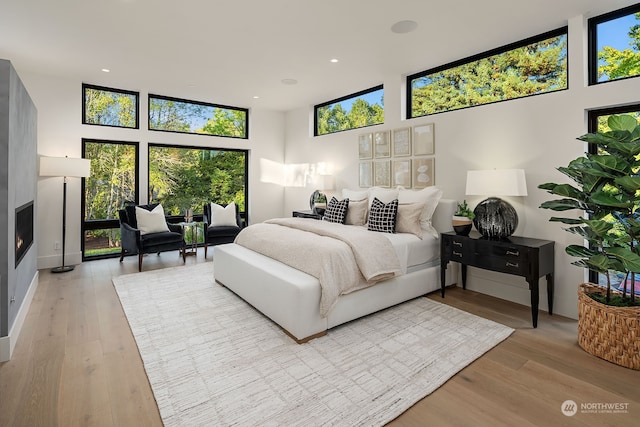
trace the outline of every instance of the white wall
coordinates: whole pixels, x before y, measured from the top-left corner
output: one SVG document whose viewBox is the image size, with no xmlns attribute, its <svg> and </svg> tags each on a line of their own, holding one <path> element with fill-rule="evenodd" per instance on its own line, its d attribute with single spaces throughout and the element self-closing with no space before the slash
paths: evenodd
<svg viewBox="0 0 640 427">
<path fill-rule="evenodd" d="M 436 144 L 435 184 L 442 189 L 446 198 L 464 199 L 466 171 L 474 169 L 523 168 L 526 172 L 528 197 L 508 198 L 518 212 L 520 220 L 518 228 L 514 234 L 556 241 L 554 312 L 577 319 L 577 285 L 585 280 L 585 271 L 569 264 L 573 259 L 565 254 L 564 249 L 568 244 L 581 243 L 555 223 L 547 222 L 553 212 L 537 208 L 543 201 L 554 198 L 536 187 L 544 182 L 563 182 L 565 177 L 554 168 L 564 165 L 584 152 L 585 146 L 575 138 L 587 132 L 587 109 L 639 102 L 640 79 L 613 82 L 593 87 L 586 87 L 586 19 L 580 16 L 569 20 L 569 90 L 409 120 L 402 120 L 404 100 L 404 77 L 393 75 L 385 77 L 385 124 L 367 128 L 313 138 L 308 118 L 313 106 L 304 107 L 288 113 L 286 117 L 286 163 L 329 162 L 333 164 L 336 181 L 336 195 L 343 187 L 358 188 L 358 135 L 365 132 L 434 123 Z M 524 279 L 508 275 L 469 268 L 468 288 L 530 306 L 530 292 Z M 286 188 L 285 193 L 285 213 L 298 209 L 308 209 L 309 188 Z M 543 277 L 540 289 L 540 309 L 547 310 L 546 285 Z M 481 197 L 467 197 L 473 207 L 480 201 Z M 381 82 L 369 82 L 371 87 Z M 329 100 L 319 98 L 318 103 Z"/>
<path fill-rule="evenodd" d="M 132 88 L 125 85 L 114 85 L 115 88 L 140 91 L 140 130 L 82 125 L 82 81 L 75 79 L 64 79 L 24 73 L 23 80 L 38 110 L 38 155 L 81 157 L 81 138 L 140 142 L 140 202 L 146 201 L 148 184 L 146 173 L 147 147 L 148 142 L 182 145 L 224 148 L 250 149 L 249 192 L 249 223 L 258 222 L 269 218 L 283 215 L 283 186 L 261 182 L 261 158 L 280 164 L 284 161 L 284 113 L 257 109 L 250 111 L 249 140 L 147 131 L 147 88 Z M 62 231 L 62 178 L 42 178 L 38 182 L 37 226 L 36 231 L 38 238 L 38 268 L 49 268 L 61 264 L 61 250 L 54 250 L 55 241 L 61 241 Z M 80 225 L 81 181 L 77 178 L 68 178 L 66 251 L 65 264 L 77 264 L 81 262 L 81 240 Z M 152 89 L 152 93 L 163 94 L 160 89 Z"/>
</svg>

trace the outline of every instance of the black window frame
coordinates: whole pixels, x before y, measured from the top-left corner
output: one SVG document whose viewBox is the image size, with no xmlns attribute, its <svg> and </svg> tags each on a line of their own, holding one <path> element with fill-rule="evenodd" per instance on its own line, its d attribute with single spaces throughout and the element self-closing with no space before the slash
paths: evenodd
<svg viewBox="0 0 640 427">
<path fill-rule="evenodd" d="M 406 119 L 412 119 L 454 111 L 458 111 L 471 108 L 535 96 L 565 91 L 569 89 L 569 47 L 568 26 L 564 26 L 559 28 L 496 48 L 439 66 L 423 71 L 406 76 Z M 485 103 L 449 110 L 422 115 L 413 115 L 412 90 L 412 81 L 416 79 L 481 60 L 486 58 L 504 53 L 534 43 L 560 36 L 565 35 L 567 42 L 566 56 L 567 66 L 567 84 L 565 88 L 556 90 L 528 95 Z"/>
<path fill-rule="evenodd" d="M 241 152 L 245 154 L 245 163 L 244 167 L 245 183 L 244 193 L 245 205 L 244 211 L 239 211 L 240 216 L 244 222 L 244 224 L 248 224 L 249 200 L 249 178 L 250 150 L 247 149 L 219 147 L 199 146 L 151 142 L 147 144 L 147 159 L 149 159 L 149 152 L 152 147 L 172 148 L 176 148 L 194 150 L 221 151 L 226 151 Z M 173 223 L 178 223 L 185 220 L 182 215 L 167 215 L 168 222 Z M 194 212 L 194 221 L 203 222 L 203 212 Z M 149 188 L 147 188 L 147 203 L 152 203 Z M 150 177 L 150 162 L 147 160 L 147 178 Z M 147 186 L 149 186 L 150 182 L 149 178 L 148 179 Z"/>
<path fill-rule="evenodd" d="M 139 121 L 140 111 L 140 92 L 122 89 L 113 88 L 85 83 L 82 83 L 82 124 L 86 125 L 128 129 L 139 129 L 140 119 Z M 86 118 L 86 103 L 85 105 L 86 98 L 85 93 L 86 89 L 90 89 L 123 94 L 128 95 L 134 95 L 136 100 L 135 105 L 135 127 L 113 125 L 96 123 L 87 123 Z"/>
<path fill-rule="evenodd" d="M 186 99 L 173 97 L 162 95 L 149 93 L 147 99 L 148 112 L 147 113 L 147 126 L 150 131 L 158 132 L 177 133 L 181 134 L 198 135 L 214 137 L 218 137 L 249 140 L 249 109 L 247 108 L 231 106 L 226 105 Z M 192 104 L 208 107 L 239 111 L 245 113 L 245 136 L 217 135 L 205 133 L 201 133 L 160 129 L 151 128 L 151 99 L 153 98 L 161 100 Z"/>
<path fill-rule="evenodd" d="M 640 3 L 630 6 L 588 19 L 588 81 L 590 86 L 640 77 L 640 75 L 622 77 L 614 79 L 610 79 L 600 82 L 598 80 L 598 57 L 597 34 L 597 25 L 635 13 L 640 13 Z"/>
<path fill-rule="evenodd" d="M 318 129 L 318 110 L 323 107 L 336 103 L 342 102 L 353 98 L 357 98 L 364 95 L 375 92 L 379 90 L 383 90 L 383 99 L 384 97 L 384 84 L 381 84 L 374 87 L 356 92 L 339 98 L 321 103 L 314 106 L 314 137 L 323 136 L 356 129 L 360 129 L 372 126 L 381 125 L 385 122 L 358 127 L 347 129 L 340 130 L 324 134 L 319 134 Z M 384 110 L 384 104 L 383 106 L 383 112 Z"/>
<path fill-rule="evenodd" d="M 114 258 L 120 256 L 119 253 L 85 256 L 85 235 L 86 231 L 97 230 L 111 228 L 116 229 L 120 227 L 119 218 L 95 220 L 87 220 L 84 216 L 86 209 L 85 190 L 86 192 L 86 178 L 81 178 L 81 245 L 82 261 L 96 260 L 101 259 Z M 135 200 L 132 201 L 139 205 L 140 183 L 140 143 L 136 141 L 110 140 L 95 138 L 82 138 L 82 158 L 86 158 L 86 143 L 93 143 L 118 144 L 127 145 L 131 145 L 135 147 Z"/>
</svg>

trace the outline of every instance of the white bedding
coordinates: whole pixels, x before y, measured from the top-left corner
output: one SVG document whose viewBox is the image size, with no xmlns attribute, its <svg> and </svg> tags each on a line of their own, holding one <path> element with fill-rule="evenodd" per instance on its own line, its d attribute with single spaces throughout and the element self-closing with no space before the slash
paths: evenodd
<svg viewBox="0 0 640 427">
<path fill-rule="evenodd" d="M 420 265 L 427 264 L 439 259 L 439 240 L 425 233 L 422 239 L 410 233 L 380 233 L 388 238 L 394 248 L 399 259 L 402 273 L 406 274 L 407 270 Z"/>
</svg>

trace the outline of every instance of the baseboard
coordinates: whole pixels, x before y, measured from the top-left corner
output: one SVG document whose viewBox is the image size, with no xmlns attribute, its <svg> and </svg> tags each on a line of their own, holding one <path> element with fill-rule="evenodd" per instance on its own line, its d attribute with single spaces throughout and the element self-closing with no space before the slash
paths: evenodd
<svg viewBox="0 0 640 427">
<path fill-rule="evenodd" d="M 37 269 L 50 269 L 61 265 L 61 254 L 53 254 L 55 255 L 40 256 L 37 260 Z M 73 252 L 71 253 L 65 253 L 65 265 L 77 265 L 82 263 L 82 252 Z"/>
<path fill-rule="evenodd" d="M 0 337 L 0 362 L 4 362 L 10 360 L 28 312 L 39 283 L 39 272 L 36 271 L 31 283 L 16 317 L 15 321 L 7 337 Z"/>
</svg>

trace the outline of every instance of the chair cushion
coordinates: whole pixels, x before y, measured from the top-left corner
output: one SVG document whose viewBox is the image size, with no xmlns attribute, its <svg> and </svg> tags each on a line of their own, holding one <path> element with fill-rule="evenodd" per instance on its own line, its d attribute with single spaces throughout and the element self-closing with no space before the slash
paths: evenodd
<svg viewBox="0 0 640 427">
<path fill-rule="evenodd" d="M 136 218 L 136 207 L 144 208 L 149 211 L 153 210 L 159 204 L 150 204 L 148 205 L 125 205 L 124 209 L 126 213 L 126 220 L 125 222 L 133 228 L 138 229 Z"/>
<path fill-rule="evenodd" d="M 226 226 L 237 226 L 236 215 L 236 207 L 235 202 L 230 202 L 226 207 L 215 203 L 211 203 L 211 226 L 215 227 Z"/>
<path fill-rule="evenodd" d="M 144 235 L 154 233 L 169 232 L 163 208 L 160 204 L 150 211 L 146 209 L 138 207 L 135 208 L 137 225 L 141 235 Z"/>
<path fill-rule="evenodd" d="M 183 241 L 183 237 L 181 233 L 173 232 L 160 232 L 156 233 L 152 233 L 141 235 L 141 239 L 143 247 L 148 247 L 158 245 L 162 245 L 172 243 L 180 243 Z"/>
<path fill-rule="evenodd" d="M 240 231 L 240 227 L 236 226 L 214 226 L 216 227 L 211 226 L 207 228 L 207 237 L 235 237 Z"/>
</svg>

